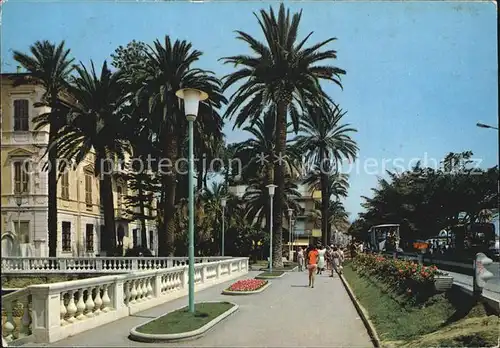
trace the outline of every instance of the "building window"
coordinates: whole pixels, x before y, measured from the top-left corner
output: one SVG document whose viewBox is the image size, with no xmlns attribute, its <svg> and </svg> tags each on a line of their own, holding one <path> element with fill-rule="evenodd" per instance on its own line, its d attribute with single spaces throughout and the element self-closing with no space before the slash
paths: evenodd
<svg viewBox="0 0 500 348">
<path fill-rule="evenodd" d="M 154 235 L 153 231 L 150 230 L 149 233 L 149 242 L 150 248 L 148 249 L 153 250 L 154 250 Z"/>
<path fill-rule="evenodd" d="M 28 162 L 24 161 L 14 162 L 14 194 L 26 193 L 30 192 L 29 191 L 29 166 Z"/>
<path fill-rule="evenodd" d="M 139 246 L 138 229 L 133 229 L 133 245 L 134 247 L 138 247 Z"/>
<path fill-rule="evenodd" d="M 122 213 L 123 197 L 123 190 L 121 186 L 118 186 L 117 189 L 117 217 L 121 217 Z"/>
<path fill-rule="evenodd" d="M 94 250 L 94 228 L 93 224 L 86 224 L 86 251 L 89 252 L 93 252 Z"/>
<path fill-rule="evenodd" d="M 30 226 L 30 222 L 28 221 L 15 221 L 15 233 L 17 237 L 17 240 L 22 244 L 26 244 L 30 242 L 30 237 L 29 239 L 30 234 L 29 232 Z"/>
<path fill-rule="evenodd" d="M 14 131 L 29 131 L 29 101 L 25 99 L 19 100 L 14 100 Z"/>
<path fill-rule="evenodd" d="M 62 224 L 62 251 L 65 252 L 70 252 L 72 251 L 71 242 L 71 223 L 69 222 L 63 221 Z"/>
<path fill-rule="evenodd" d="M 61 197 L 66 200 L 69 200 L 69 172 L 67 171 L 65 171 L 63 175 L 61 177 Z"/>
<path fill-rule="evenodd" d="M 118 186 L 117 189 L 117 208 L 121 210 L 122 209 L 123 199 L 123 190 L 121 186 Z"/>
<path fill-rule="evenodd" d="M 88 209 L 92 209 L 92 175 L 88 173 L 86 173 L 85 176 L 85 201 L 87 208 Z"/>
</svg>

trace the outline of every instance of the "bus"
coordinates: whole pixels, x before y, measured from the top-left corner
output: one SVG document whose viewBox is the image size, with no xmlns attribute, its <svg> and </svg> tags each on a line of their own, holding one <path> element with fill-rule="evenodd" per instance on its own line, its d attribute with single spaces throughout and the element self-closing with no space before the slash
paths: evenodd
<svg viewBox="0 0 500 348">
<path fill-rule="evenodd" d="M 400 224 L 382 224 L 380 225 L 376 225 L 371 227 L 368 232 L 368 240 L 366 241 L 370 249 L 375 252 L 386 251 L 400 251 Z"/>
</svg>

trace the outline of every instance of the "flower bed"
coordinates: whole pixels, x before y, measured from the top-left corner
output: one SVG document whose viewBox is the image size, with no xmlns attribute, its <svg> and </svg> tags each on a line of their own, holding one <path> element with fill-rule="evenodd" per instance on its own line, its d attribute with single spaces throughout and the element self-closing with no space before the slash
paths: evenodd
<svg viewBox="0 0 500 348">
<path fill-rule="evenodd" d="M 227 290 L 233 292 L 250 292 L 255 291 L 260 289 L 268 283 L 269 282 L 265 280 L 255 279 L 247 279 L 243 280 L 240 280 L 232 284 Z"/>
<path fill-rule="evenodd" d="M 379 281 L 388 285 L 397 292 L 404 293 L 418 302 L 424 301 L 435 292 L 434 285 L 435 277 L 444 274 L 438 270 L 436 266 L 424 266 L 410 261 L 387 258 L 383 256 L 374 254 L 360 254 L 354 259 L 353 266 L 357 273 L 366 276 L 375 278 Z"/>
</svg>

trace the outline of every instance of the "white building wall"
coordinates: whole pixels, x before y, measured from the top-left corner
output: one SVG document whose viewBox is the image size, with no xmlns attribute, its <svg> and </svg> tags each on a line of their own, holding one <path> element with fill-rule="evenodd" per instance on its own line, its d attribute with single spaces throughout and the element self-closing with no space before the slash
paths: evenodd
<svg viewBox="0 0 500 348">
<path fill-rule="evenodd" d="M 57 252 L 59 257 L 74 257 L 78 256 L 78 251 L 81 246 L 79 243 L 77 231 L 77 216 L 76 214 L 61 212 L 59 209 L 58 214 L 58 219 L 57 223 L 58 225 L 57 229 L 58 233 L 57 246 Z M 71 226 L 71 251 L 62 251 L 62 228 L 63 222 L 70 222 Z"/>
<path fill-rule="evenodd" d="M 82 256 L 90 257 L 100 253 L 101 240 L 100 237 L 101 226 L 104 224 L 104 220 L 100 217 L 92 216 L 93 215 L 82 214 L 80 220 L 81 220 L 79 232 L 80 238 L 81 243 L 83 247 L 82 250 Z M 86 249 L 87 242 L 86 239 L 86 228 L 87 224 L 93 224 L 93 241 L 94 239 L 93 248 L 94 252 L 88 252 Z"/>
</svg>

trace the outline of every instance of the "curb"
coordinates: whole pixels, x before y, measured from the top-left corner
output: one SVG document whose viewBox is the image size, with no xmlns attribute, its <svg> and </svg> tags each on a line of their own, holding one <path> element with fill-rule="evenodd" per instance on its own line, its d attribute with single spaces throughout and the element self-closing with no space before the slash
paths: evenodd
<svg viewBox="0 0 500 348">
<path fill-rule="evenodd" d="M 222 293 L 224 295 L 232 295 L 236 296 L 241 295 L 246 295 L 257 294 L 262 292 L 266 289 L 271 285 L 271 281 L 267 281 L 267 284 L 266 284 L 260 288 L 254 291 L 237 291 L 223 290 Z"/>
<path fill-rule="evenodd" d="M 339 274 L 340 278 L 349 296 L 352 301 L 366 328 L 370 337 L 375 348 L 381 348 L 381 343 L 375 328 L 372 322 L 371 322 L 367 313 L 363 306 L 359 303 L 354 294 L 343 274 Z"/>
<path fill-rule="evenodd" d="M 294 272 L 298 270 L 298 266 L 296 266 L 292 268 L 287 270 L 279 270 L 282 272 Z M 263 272 L 268 270 L 270 268 L 265 267 L 267 268 L 263 268 L 259 269 L 259 271 L 263 271 Z"/>
<path fill-rule="evenodd" d="M 200 336 L 205 333 L 217 324 L 238 310 L 239 306 L 232 302 L 227 302 L 233 305 L 230 309 L 220 315 L 200 328 L 192 331 L 172 334 L 151 334 L 141 333 L 137 331 L 137 328 L 155 320 L 163 316 L 184 308 L 186 308 L 186 306 L 181 307 L 172 311 L 168 312 L 148 321 L 135 326 L 130 331 L 129 337 L 131 340 L 148 343 L 159 342 L 177 341 L 186 340 Z M 215 303 L 224 302 L 226 301 L 204 301 L 203 303 Z"/>
<path fill-rule="evenodd" d="M 276 279 L 284 277 L 287 272 L 282 271 L 283 273 L 281 275 L 277 276 L 258 276 L 260 275 L 255 276 L 255 279 L 260 279 L 264 280 L 271 279 Z"/>
</svg>

